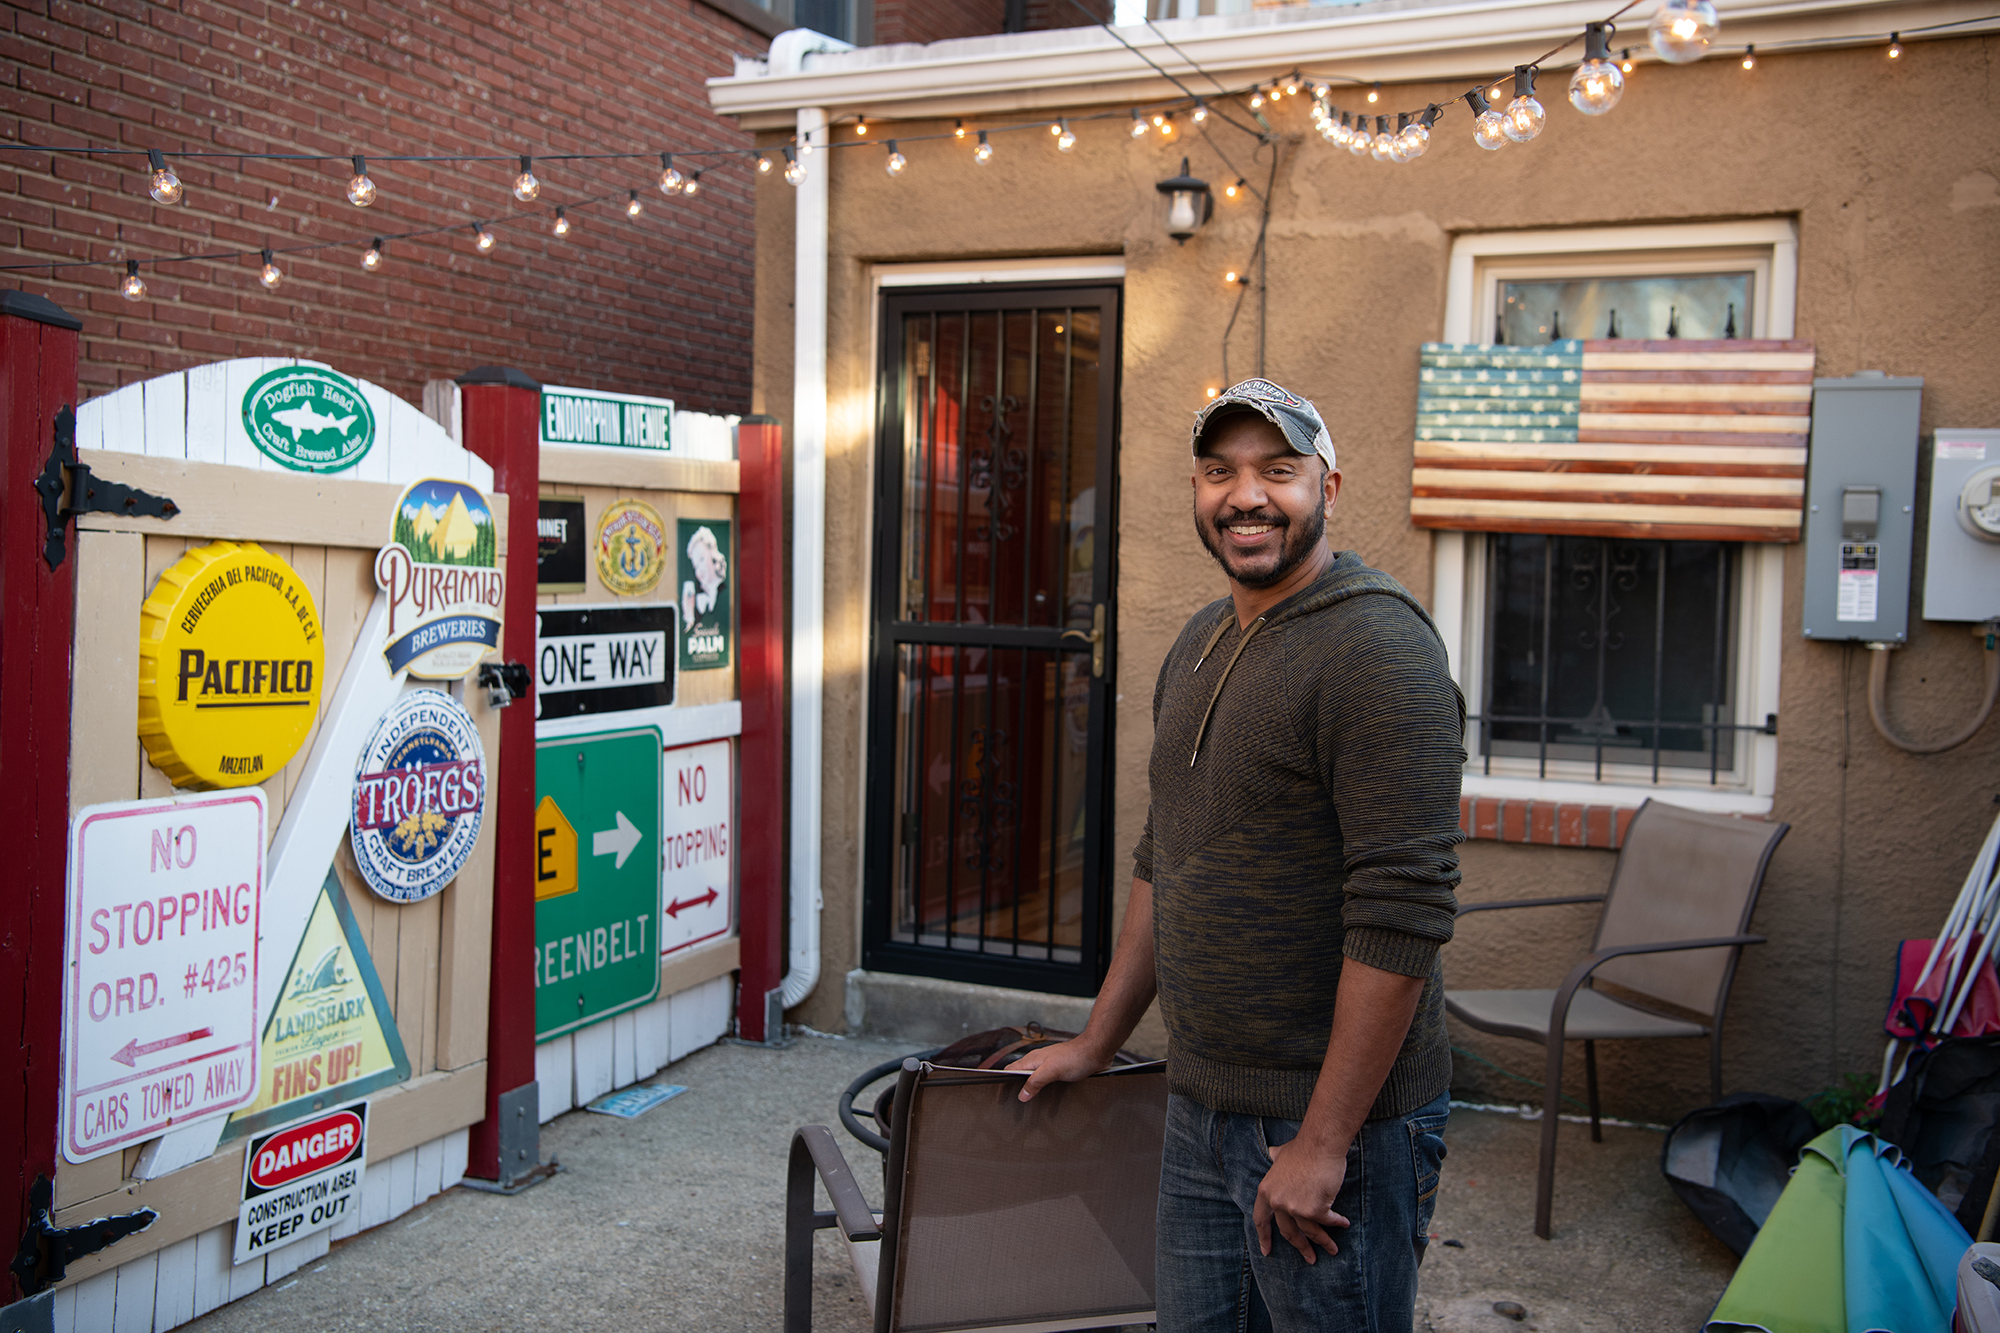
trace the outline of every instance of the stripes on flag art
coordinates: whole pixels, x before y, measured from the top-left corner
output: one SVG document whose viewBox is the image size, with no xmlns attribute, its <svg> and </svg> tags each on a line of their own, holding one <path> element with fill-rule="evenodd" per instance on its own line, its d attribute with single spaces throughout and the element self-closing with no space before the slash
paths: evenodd
<svg viewBox="0 0 2000 1333">
<path fill-rule="evenodd" d="M 1800 538 L 1815 355 L 1809 341 L 1731 340 L 1566 340 L 1539 346 L 1425 344 L 1422 349 L 1411 511 L 1417 527 L 1659 539 L 1791 542 Z"/>
</svg>

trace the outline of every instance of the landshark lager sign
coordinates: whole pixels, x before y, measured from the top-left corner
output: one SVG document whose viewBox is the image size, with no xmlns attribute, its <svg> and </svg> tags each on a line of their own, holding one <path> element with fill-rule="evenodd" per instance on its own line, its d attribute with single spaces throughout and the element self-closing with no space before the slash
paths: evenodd
<svg viewBox="0 0 2000 1333">
<path fill-rule="evenodd" d="M 374 439 L 376 420 L 358 385 L 333 371 L 314 367 L 290 366 L 271 371 L 254 381 L 243 397 L 242 412 L 246 431 L 261 452 L 289 469 L 326 473 L 352 468 L 366 455 Z"/>
<path fill-rule="evenodd" d="M 393 541 L 379 550 L 374 567 L 376 583 L 389 597 L 389 611 L 384 652 L 392 672 L 407 669 L 412 676 L 427 679 L 460 679 L 473 673 L 487 652 L 499 646 L 504 604 L 504 575 L 499 566 L 495 519 L 486 496 L 468 483 L 426 477 L 411 484 L 397 502 L 392 518 Z"/>
<path fill-rule="evenodd" d="M 321 629 L 311 591 L 286 562 L 253 543 L 215 542 L 188 552 L 163 572 L 140 612 L 138 730 L 149 760 L 179 787 L 226 788 L 261 783 L 283 768 L 309 736 L 319 704 L 324 651 Z"/>
</svg>

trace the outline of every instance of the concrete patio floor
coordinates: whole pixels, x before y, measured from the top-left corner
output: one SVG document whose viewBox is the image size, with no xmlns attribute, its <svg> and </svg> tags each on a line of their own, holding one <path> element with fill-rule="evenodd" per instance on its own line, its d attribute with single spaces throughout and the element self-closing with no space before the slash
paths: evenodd
<svg viewBox="0 0 2000 1333">
<path fill-rule="evenodd" d="M 455 1188 L 399 1220 L 345 1242 L 287 1282 L 225 1307 L 193 1325 L 204 1333 L 304 1328 L 320 1333 L 393 1333 L 398 1330 L 776 1330 L 781 1326 L 783 1177 L 790 1132 L 802 1122 L 836 1125 L 835 1100 L 849 1078 L 907 1048 L 878 1040 L 805 1037 L 782 1051 L 726 1044 L 696 1054 L 658 1075 L 691 1091 L 633 1121 L 575 1111 L 543 1127 L 543 1155 L 561 1160 L 566 1172 L 514 1199 Z M 1729 1278 L 1735 1260 L 1673 1197 L 1658 1173 L 1659 1133 L 1609 1127 L 1603 1144 L 1591 1144 L 1585 1126 L 1564 1124 L 1553 1241 L 1538 1241 L 1531 1230 L 1538 1125 L 1511 1114 L 1454 1112 L 1434 1232 L 1463 1246 L 1433 1245 L 1425 1266 L 1417 1327 L 1443 1333 L 1528 1329 L 1620 1333 L 1697 1329 Z M 814 1326 L 829 1333 L 862 1333 L 870 1327 L 836 1235 L 818 1236 Z M 874 1156 L 836 1131 L 866 1189 L 874 1175 Z M 1524 1323 L 1494 1314 L 1501 1299 L 1526 1307 Z"/>
</svg>

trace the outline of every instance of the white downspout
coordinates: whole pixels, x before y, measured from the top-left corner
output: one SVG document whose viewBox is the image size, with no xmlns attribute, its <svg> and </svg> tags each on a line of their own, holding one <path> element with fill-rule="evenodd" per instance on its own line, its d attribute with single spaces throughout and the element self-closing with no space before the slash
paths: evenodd
<svg viewBox="0 0 2000 1333">
<path fill-rule="evenodd" d="M 824 108 L 801 108 L 797 113 L 798 142 L 817 150 L 802 159 L 806 176 L 796 188 L 795 327 L 792 426 L 793 510 L 790 819 L 791 844 L 788 970 L 781 984 L 781 1002 L 787 1009 L 803 1001 L 817 986 L 821 969 L 822 848 L 823 648 L 827 404 L 828 198 L 830 155 Z"/>
</svg>

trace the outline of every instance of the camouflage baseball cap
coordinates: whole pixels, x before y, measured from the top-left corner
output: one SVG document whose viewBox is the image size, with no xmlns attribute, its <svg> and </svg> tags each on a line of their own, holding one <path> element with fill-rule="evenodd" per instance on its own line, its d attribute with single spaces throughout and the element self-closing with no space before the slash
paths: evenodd
<svg viewBox="0 0 2000 1333">
<path fill-rule="evenodd" d="M 1300 454 L 1319 454 L 1331 471 L 1337 468 L 1335 449 L 1326 425 L 1313 404 L 1262 378 L 1252 378 L 1231 387 L 1209 403 L 1198 413 L 1191 439 L 1192 451 L 1199 453 L 1205 433 L 1212 422 L 1232 409 L 1253 411 L 1278 427 L 1292 447 Z"/>
</svg>

